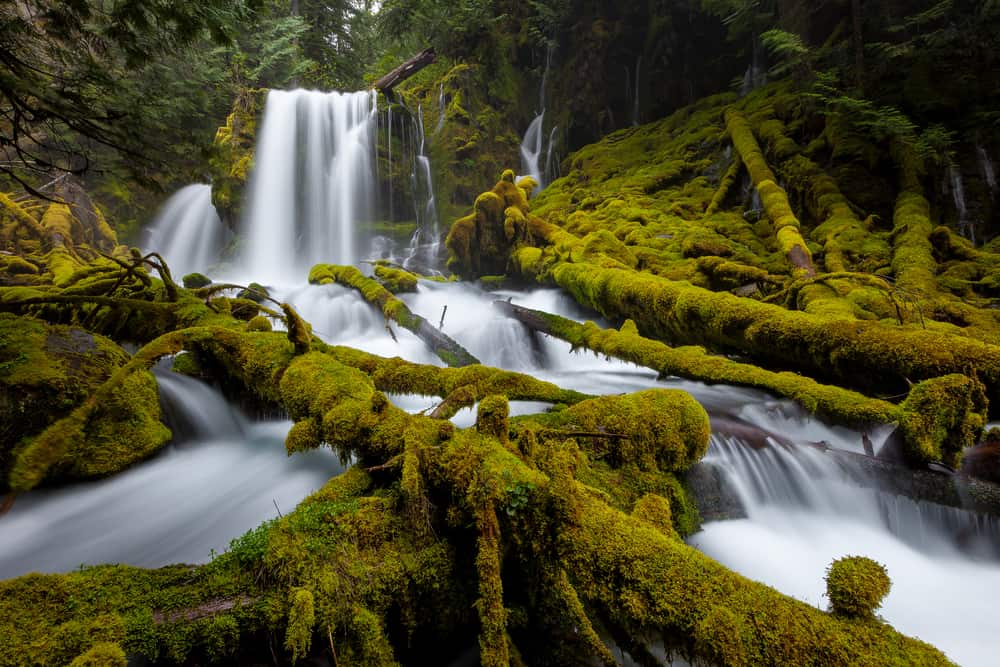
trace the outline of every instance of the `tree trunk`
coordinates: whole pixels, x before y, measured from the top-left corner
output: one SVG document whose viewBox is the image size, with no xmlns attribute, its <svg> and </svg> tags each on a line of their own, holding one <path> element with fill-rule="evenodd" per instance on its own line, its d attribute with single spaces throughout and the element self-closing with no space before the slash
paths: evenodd
<svg viewBox="0 0 1000 667">
<path fill-rule="evenodd" d="M 436 54 L 433 47 L 429 47 L 403 63 L 382 77 L 375 81 L 372 87 L 380 91 L 388 96 L 396 85 L 415 74 L 424 67 L 434 62 L 436 58 Z"/>
</svg>

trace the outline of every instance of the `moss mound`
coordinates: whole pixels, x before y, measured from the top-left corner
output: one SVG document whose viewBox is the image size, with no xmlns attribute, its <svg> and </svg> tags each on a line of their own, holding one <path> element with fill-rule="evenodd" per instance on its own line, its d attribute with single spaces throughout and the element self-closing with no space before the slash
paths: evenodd
<svg viewBox="0 0 1000 667">
<path fill-rule="evenodd" d="M 870 558 L 857 556 L 849 556 L 833 561 L 826 574 L 827 592 L 832 612 L 837 615 L 852 618 L 873 619 L 874 614 L 891 588 L 891 582 L 884 566 Z"/>
</svg>

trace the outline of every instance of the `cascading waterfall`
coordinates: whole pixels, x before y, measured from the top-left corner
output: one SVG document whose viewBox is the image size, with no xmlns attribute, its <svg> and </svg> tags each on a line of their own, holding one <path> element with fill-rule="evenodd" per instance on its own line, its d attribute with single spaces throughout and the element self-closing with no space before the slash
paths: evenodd
<svg viewBox="0 0 1000 667">
<path fill-rule="evenodd" d="M 443 83 L 439 85 L 438 106 L 438 119 L 433 133 L 434 137 L 440 133 L 444 126 L 446 114 L 445 113 L 445 99 L 443 87 Z"/>
<path fill-rule="evenodd" d="M 441 233 L 433 182 L 430 159 L 426 154 L 425 135 L 422 107 L 418 106 L 415 128 L 417 149 L 414 156 L 413 170 L 411 174 L 417 227 L 412 237 L 406 258 L 403 263 L 404 267 L 427 272 L 435 270 L 439 262 L 441 239 Z"/>
<path fill-rule="evenodd" d="M 976 243 L 975 226 L 974 221 L 969 220 L 964 190 L 964 185 L 961 171 L 957 165 L 951 164 L 948 169 L 948 175 L 951 192 L 956 210 L 958 215 L 958 227 L 959 233 L 974 244 Z"/>
<path fill-rule="evenodd" d="M 996 176 L 993 164 L 985 148 L 981 145 L 976 144 L 976 148 L 977 156 L 982 174 L 985 182 L 989 190 L 991 198 L 996 198 L 997 184 Z"/>
<path fill-rule="evenodd" d="M 776 445 L 755 450 L 735 439 L 715 435 L 705 461 L 720 468 L 746 510 L 748 518 L 709 523 L 689 541 L 727 566 L 819 607 L 825 608 L 823 572 L 833 559 L 852 554 L 868 556 L 886 565 L 894 585 L 880 612 L 897 630 L 929 640 L 962 665 L 991 665 L 994 658 L 992 602 L 981 590 L 1000 590 L 1000 522 L 993 518 L 877 492 L 861 471 L 853 470 L 817 448 L 802 445 L 790 447 Z"/>
<path fill-rule="evenodd" d="M 359 223 L 370 220 L 374 209 L 375 180 L 374 176 L 376 93 L 372 91 L 349 93 L 326 93 L 302 90 L 287 91 L 271 90 L 268 95 L 248 190 L 248 199 L 243 227 L 247 242 L 240 258 L 240 271 L 260 282 L 275 283 L 302 281 L 303 271 L 313 264 L 323 262 L 351 264 L 361 258 L 363 235 L 358 231 Z"/>
<path fill-rule="evenodd" d="M 640 78 L 642 59 L 641 55 L 637 57 L 635 68 L 635 78 L 633 90 L 629 91 L 632 101 L 631 126 L 637 126 L 641 123 L 639 121 L 640 113 Z"/>
<path fill-rule="evenodd" d="M 752 43 L 751 52 L 751 61 L 744 74 L 740 88 L 740 95 L 744 96 L 767 83 L 767 74 L 765 65 L 763 61 L 762 51 L 759 38 L 754 36 Z"/>
<path fill-rule="evenodd" d="M 538 184 L 539 188 L 543 187 L 543 175 L 541 171 L 539 162 L 543 147 L 543 127 L 545 110 L 543 109 L 532 121 L 529 125 L 520 144 L 521 166 L 522 174 L 532 177 Z"/>
<path fill-rule="evenodd" d="M 150 226 L 145 243 L 146 248 L 163 256 L 175 277 L 179 278 L 185 274 L 193 272 L 203 272 L 219 260 L 219 255 L 228 236 L 228 232 L 219 217 L 211 201 L 211 186 L 203 184 L 191 184 L 180 189 L 163 204 Z"/>
<path fill-rule="evenodd" d="M 547 83 L 553 48 L 551 46 L 547 51 L 545 64 L 539 90 L 539 106 L 540 110 L 533 119 L 525 132 L 520 145 L 521 167 L 521 176 L 531 176 L 538 184 L 536 193 L 546 185 L 546 178 L 551 174 L 553 141 L 556 136 L 556 127 L 552 128 L 548 136 L 548 143 L 546 148 L 544 125 Z M 545 152 L 545 161 L 543 166 L 540 159 Z"/>
</svg>

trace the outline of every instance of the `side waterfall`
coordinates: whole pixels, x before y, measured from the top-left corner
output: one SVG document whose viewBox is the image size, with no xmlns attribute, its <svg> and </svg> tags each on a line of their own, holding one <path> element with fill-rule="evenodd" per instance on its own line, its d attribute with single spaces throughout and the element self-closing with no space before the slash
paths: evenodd
<svg viewBox="0 0 1000 667">
<path fill-rule="evenodd" d="M 211 186 L 203 184 L 192 184 L 182 188 L 170 197 L 162 206 L 150 226 L 144 244 L 147 249 L 156 251 L 166 260 L 174 276 L 178 280 L 185 274 L 197 271 L 202 273 L 219 260 L 219 255 L 229 234 L 216 212 L 211 200 Z"/>
</svg>

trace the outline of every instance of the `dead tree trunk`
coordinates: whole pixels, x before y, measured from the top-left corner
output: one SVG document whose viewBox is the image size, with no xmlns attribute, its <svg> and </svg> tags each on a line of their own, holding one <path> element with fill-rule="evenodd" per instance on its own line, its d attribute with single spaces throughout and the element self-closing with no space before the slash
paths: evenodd
<svg viewBox="0 0 1000 667">
<path fill-rule="evenodd" d="M 387 95 L 388 96 L 396 85 L 413 75 L 424 67 L 434 62 L 436 58 L 436 54 L 433 47 L 429 47 L 403 63 L 376 81 L 372 87 Z"/>
</svg>

